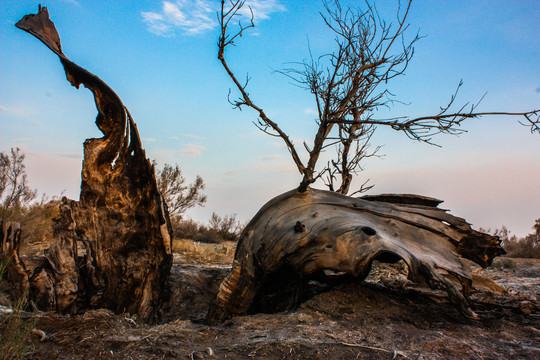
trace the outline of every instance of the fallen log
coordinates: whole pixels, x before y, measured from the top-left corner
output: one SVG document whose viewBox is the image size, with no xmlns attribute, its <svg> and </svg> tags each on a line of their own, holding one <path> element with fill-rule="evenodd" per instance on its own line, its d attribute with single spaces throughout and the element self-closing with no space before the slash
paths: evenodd
<svg viewBox="0 0 540 360">
<path fill-rule="evenodd" d="M 64 312 L 75 312 L 82 308 L 104 307 L 120 313 L 138 314 L 139 320 L 154 321 L 166 294 L 168 276 L 172 262 L 171 243 L 172 231 L 166 206 L 158 190 L 153 166 L 146 156 L 135 124 L 129 112 L 115 92 L 99 78 L 69 60 L 62 51 L 59 35 L 45 7 L 40 6 L 38 14 L 25 15 L 15 26 L 37 37 L 58 56 L 64 68 L 68 82 L 78 89 L 82 84 L 93 93 L 97 110 L 96 125 L 104 135 L 102 138 L 86 139 L 84 146 L 80 201 L 62 200 L 59 217 L 55 220 L 54 231 L 57 242 L 45 251 L 45 260 L 28 277 L 34 302 L 42 308 Z"/>
<path fill-rule="evenodd" d="M 386 195 L 362 198 L 354 198 L 331 192 L 309 188 L 305 193 L 293 190 L 276 197 L 263 206 L 246 227 L 241 235 L 230 274 L 224 279 L 207 315 L 207 323 L 217 324 L 231 317 L 251 312 L 280 310 L 284 300 L 288 305 L 301 298 L 302 283 L 312 280 L 322 283 L 331 283 L 337 276 L 348 280 L 361 281 L 369 274 L 373 260 L 393 263 L 402 260 L 408 265 L 409 280 L 446 291 L 450 299 L 465 316 L 476 317 L 466 300 L 471 285 L 472 273 L 463 258 L 467 258 L 483 266 L 488 266 L 495 256 L 504 254 L 499 238 L 473 230 L 465 220 L 454 216 L 437 207 L 441 200 L 412 195 Z M 458 279 L 457 284 L 448 278 Z"/>
</svg>

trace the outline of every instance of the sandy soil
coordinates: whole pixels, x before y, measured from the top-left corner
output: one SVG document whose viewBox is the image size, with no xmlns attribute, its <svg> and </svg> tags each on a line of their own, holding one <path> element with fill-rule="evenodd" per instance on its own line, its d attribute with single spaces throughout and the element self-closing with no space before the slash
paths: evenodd
<svg viewBox="0 0 540 360">
<path fill-rule="evenodd" d="M 102 310 L 94 310 L 78 316 L 64 316 L 52 314 L 40 314 L 36 327 L 48 335 L 42 342 L 37 335 L 31 337 L 32 359 L 346 359 L 540 359 L 540 260 L 500 258 L 490 268 L 477 271 L 478 275 L 486 276 L 506 288 L 504 295 L 493 284 L 484 286 L 472 296 L 472 307 L 479 314 L 480 320 L 467 319 L 458 313 L 442 293 L 402 282 L 399 267 L 382 264 L 376 267 L 368 279 L 362 284 L 349 283 L 312 297 L 295 310 L 273 314 L 258 314 L 234 318 L 219 326 L 207 326 L 203 322 L 208 306 L 229 267 L 180 263 L 173 267 L 171 282 L 172 293 L 169 303 L 164 307 L 162 323 L 152 326 L 138 323 L 136 319 Z"/>
</svg>

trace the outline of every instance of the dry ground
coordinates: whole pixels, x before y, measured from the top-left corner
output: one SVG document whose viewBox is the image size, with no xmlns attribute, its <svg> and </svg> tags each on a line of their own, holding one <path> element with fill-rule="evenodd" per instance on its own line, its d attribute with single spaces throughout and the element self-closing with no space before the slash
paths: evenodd
<svg viewBox="0 0 540 360">
<path fill-rule="evenodd" d="M 171 299 L 164 309 L 162 323 L 152 326 L 138 323 L 136 319 L 102 310 L 94 310 L 74 317 L 39 313 L 36 328 L 48 334 L 44 341 L 33 335 L 28 344 L 32 351 L 30 359 L 352 359 L 540 359 L 540 260 L 499 258 L 491 268 L 477 271 L 479 275 L 487 276 L 506 288 L 506 294 L 497 293 L 497 287 L 489 283 L 472 296 L 474 309 L 480 316 L 479 320 L 467 319 L 458 313 L 442 293 L 404 283 L 399 274 L 399 266 L 377 265 L 363 284 L 347 284 L 315 296 L 293 311 L 274 314 L 258 314 L 234 318 L 219 326 L 207 326 L 202 322 L 210 302 L 227 271 L 234 251 L 234 244 L 212 245 L 184 241 L 175 244 L 176 255 L 171 278 Z"/>
</svg>

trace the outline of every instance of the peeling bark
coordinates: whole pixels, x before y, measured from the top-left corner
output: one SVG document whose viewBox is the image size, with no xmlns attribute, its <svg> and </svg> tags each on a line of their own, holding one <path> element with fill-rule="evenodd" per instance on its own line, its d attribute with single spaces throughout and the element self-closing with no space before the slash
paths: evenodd
<svg viewBox="0 0 540 360">
<path fill-rule="evenodd" d="M 165 296 L 165 291 L 172 261 L 171 244 L 172 232 L 166 206 L 158 190 L 153 166 L 145 155 L 136 126 L 127 109 L 112 89 L 99 78 L 72 62 L 63 54 L 58 33 L 54 25 L 49 19 L 47 8 L 40 6 L 38 14 L 25 15 L 16 25 L 39 39 L 58 56 L 64 68 L 68 82 L 78 88 L 82 84 L 93 93 L 98 114 L 95 122 L 104 137 L 85 140 L 80 197 L 80 202 L 63 199 L 59 216 L 56 220 L 54 232 L 58 242 L 45 251 L 46 261 L 29 276 L 34 299 L 39 306 L 63 312 L 73 312 L 80 308 L 106 307 L 115 311 L 137 314 L 142 321 L 153 321 Z M 85 250 L 81 257 L 77 252 L 77 244 Z"/>
<path fill-rule="evenodd" d="M 243 231 L 236 252 L 231 272 L 223 282 L 207 316 L 207 322 L 214 324 L 236 315 L 244 314 L 261 308 L 261 301 L 272 300 L 272 291 L 297 290 L 302 280 L 315 279 L 320 282 L 331 282 L 331 278 L 322 271 L 331 270 L 345 278 L 361 281 L 368 275 L 374 260 L 393 262 L 403 259 L 409 269 L 409 280 L 447 291 L 450 299 L 462 313 L 470 317 L 475 317 L 466 300 L 472 277 L 470 269 L 461 257 L 466 257 L 484 266 L 489 265 L 494 257 L 503 253 L 499 238 L 474 231 L 465 220 L 451 215 L 436 206 L 442 201 L 425 197 L 410 195 L 384 195 L 375 197 L 353 198 L 331 192 L 311 189 L 303 193 L 293 190 L 274 198 L 261 209 Z M 447 276 L 458 278 L 460 286 L 449 280 Z"/>
</svg>

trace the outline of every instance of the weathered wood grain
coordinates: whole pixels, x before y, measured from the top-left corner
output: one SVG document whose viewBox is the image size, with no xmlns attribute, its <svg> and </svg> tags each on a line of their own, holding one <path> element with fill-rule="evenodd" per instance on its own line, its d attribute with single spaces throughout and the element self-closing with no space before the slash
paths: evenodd
<svg viewBox="0 0 540 360">
<path fill-rule="evenodd" d="M 354 198 L 323 190 L 310 189 L 304 193 L 293 190 L 274 198 L 262 208 L 246 227 L 240 238 L 231 272 L 221 285 L 220 290 L 210 309 L 207 319 L 208 323 L 218 323 L 230 317 L 246 313 L 255 306 L 262 293 L 272 289 L 285 289 L 294 281 L 316 274 L 322 270 L 330 270 L 341 273 L 360 281 L 367 276 L 374 260 L 393 262 L 403 259 L 409 268 L 409 279 L 415 282 L 425 282 L 431 287 L 445 289 L 451 300 L 465 315 L 475 317 L 465 299 L 471 280 L 471 271 L 461 257 L 466 257 L 484 266 L 490 263 L 494 256 L 504 253 L 498 238 L 473 230 L 465 220 L 454 216 L 435 206 L 442 201 L 416 196 L 387 195 L 380 197 Z M 460 288 L 444 275 L 455 276 L 462 283 Z M 481 243 L 481 247 L 476 248 L 476 243 Z"/>
</svg>

